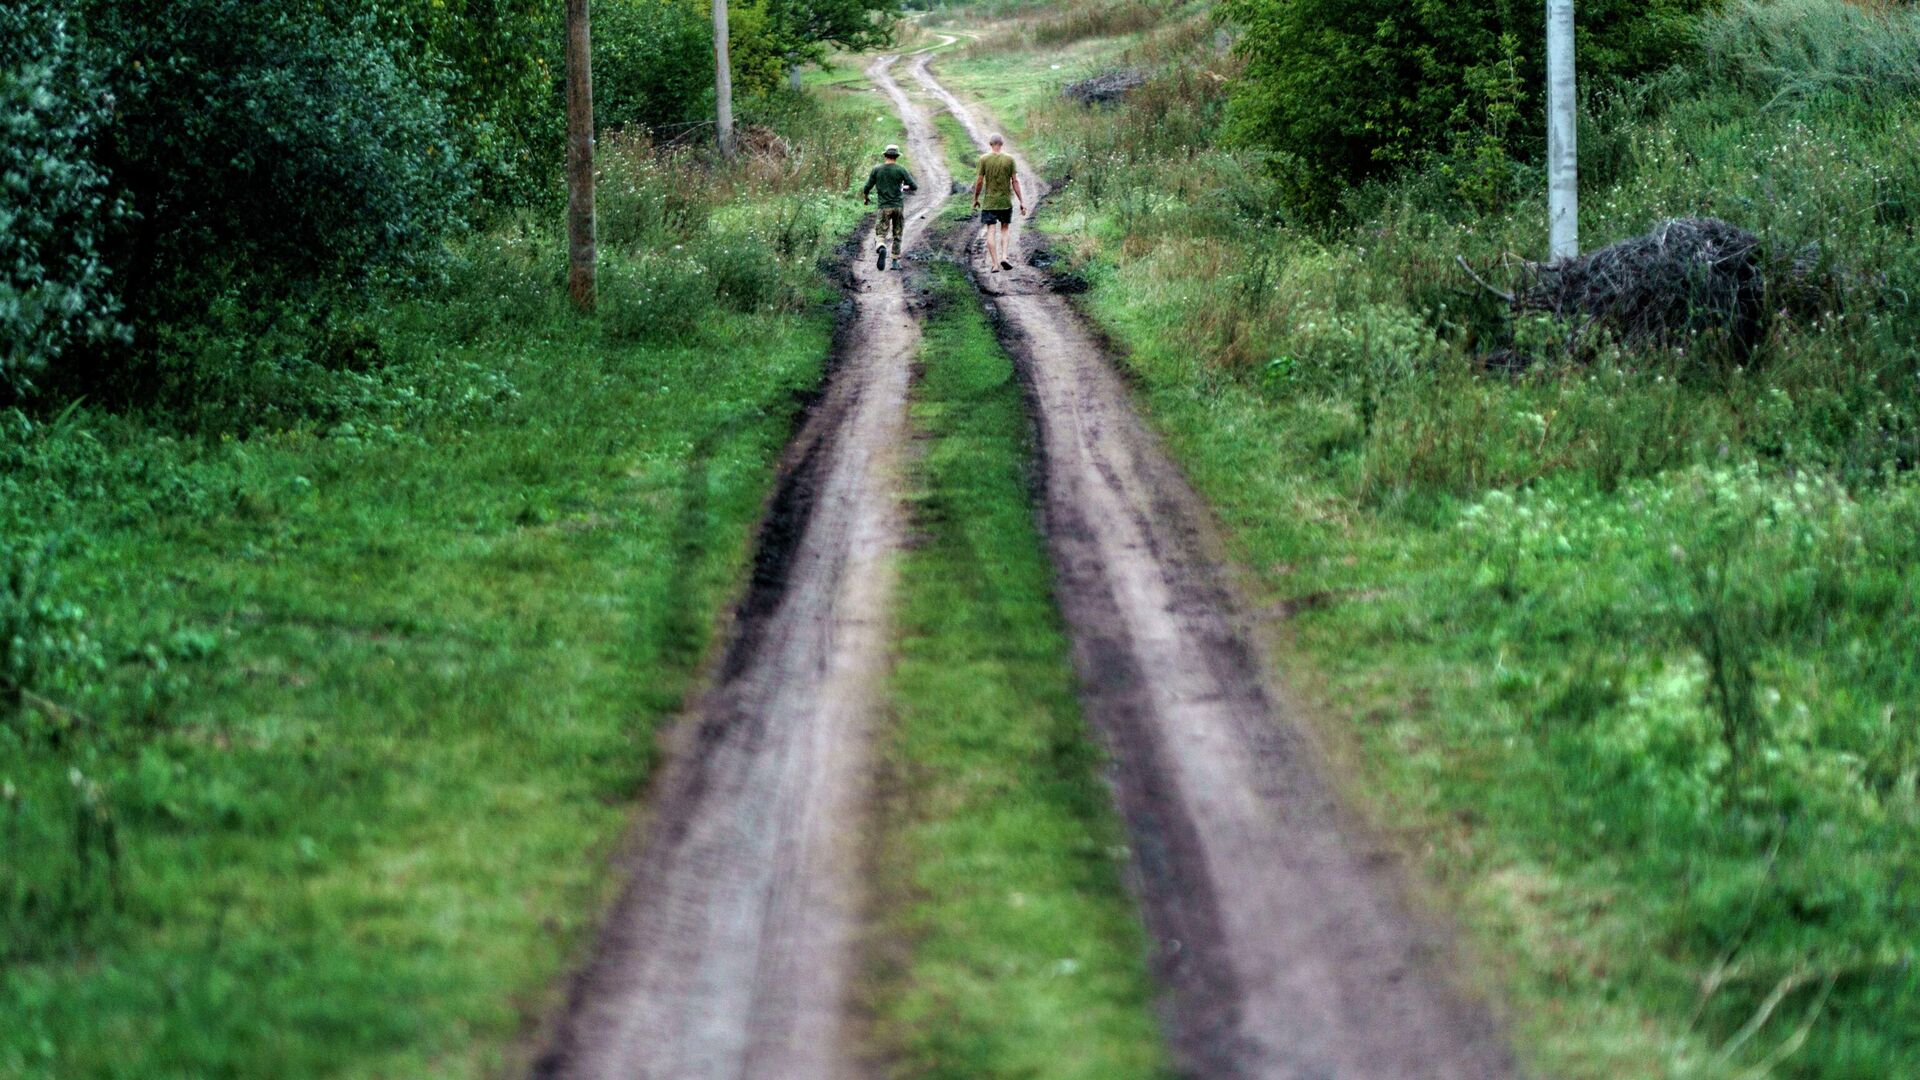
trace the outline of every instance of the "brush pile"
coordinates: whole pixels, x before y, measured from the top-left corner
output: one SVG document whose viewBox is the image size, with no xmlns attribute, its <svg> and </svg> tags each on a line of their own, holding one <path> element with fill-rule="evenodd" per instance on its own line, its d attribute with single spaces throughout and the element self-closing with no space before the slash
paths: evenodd
<svg viewBox="0 0 1920 1080">
<path fill-rule="evenodd" d="M 1135 69 L 1119 69 L 1068 84 L 1061 93 L 1064 97 L 1084 106 L 1101 105 L 1117 102 L 1130 92 L 1145 84 L 1147 78 L 1145 72 Z"/>
<path fill-rule="evenodd" d="M 1547 311 L 1578 328 L 1602 330 L 1628 349 L 1685 348 L 1702 341 L 1720 345 L 1732 359 L 1745 360 L 1765 333 L 1768 314 L 1768 266 L 1760 241 L 1753 233 L 1716 218 L 1682 218 L 1665 221 L 1648 233 L 1572 259 L 1530 266 L 1511 299 L 1515 312 Z"/>
</svg>

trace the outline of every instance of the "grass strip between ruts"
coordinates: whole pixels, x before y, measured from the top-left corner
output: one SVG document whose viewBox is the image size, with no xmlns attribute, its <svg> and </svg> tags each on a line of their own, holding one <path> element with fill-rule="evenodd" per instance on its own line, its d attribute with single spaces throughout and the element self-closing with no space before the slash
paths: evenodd
<svg viewBox="0 0 1920 1080">
<path fill-rule="evenodd" d="M 1033 516 L 1028 468 L 1030 432 L 1014 371 L 957 268 L 935 267 L 936 310 L 928 321 L 911 415 L 923 440 L 911 487 L 917 540 L 901 573 L 895 727 L 883 743 L 889 788 L 882 809 L 881 883 L 891 904 L 883 928 L 897 944 L 880 969 L 876 999 L 881 1044 L 907 1076 L 1125 1080 L 1166 1075 L 1145 964 L 1146 942 L 1120 878 L 1124 841 L 1099 774 L 1100 757 L 1079 714 L 1064 627 L 1053 601 L 1048 559 Z"/>
</svg>

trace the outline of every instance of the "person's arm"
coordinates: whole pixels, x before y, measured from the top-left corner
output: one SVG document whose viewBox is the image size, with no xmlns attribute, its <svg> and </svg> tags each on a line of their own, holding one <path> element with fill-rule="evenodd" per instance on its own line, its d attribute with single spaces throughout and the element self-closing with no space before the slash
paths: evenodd
<svg viewBox="0 0 1920 1080">
<path fill-rule="evenodd" d="M 975 183 L 972 190 L 972 204 L 974 209 L 978 209 L 980 205 L 980 200 L 985 181 L 984 163 L 977 170 Z"/>
<path fill-rule="evenodd" d="M 871 171 L 862 193 L 863 204 L 870 203 L 870 195 L 877 182 L 877 170 Z"/>
<path fill-rule="evenodd" d="M 1025 215 L 1024 197 L 1017 173 L 1010 177 L 1011 190 L 1019 204 L 1021 214 Z"/>
<path fill-rule="evenodd" d="M 902 172 L 905 178 L 904 182 L 907 189 L 914 192 L 918 192 L 918 186 L 916 181 L 910 172 L 902 168 Z"/>
</svg>

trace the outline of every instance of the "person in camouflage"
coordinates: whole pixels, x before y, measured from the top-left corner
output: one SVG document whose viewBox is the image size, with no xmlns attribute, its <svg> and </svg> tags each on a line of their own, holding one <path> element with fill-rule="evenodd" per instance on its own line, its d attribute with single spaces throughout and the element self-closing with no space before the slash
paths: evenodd
<svg viewBox="0 0 1920 1080">
<path fill-rule="evenodd" d="M 883 163 L 871 171 L 863 192 L 863 203 L 870 203 L 872 195 L 877 191 L 879 198 L 879 217 L 876 229 L 877 251 L 877 269 L 886 270 L 888 262 L 889 249 L 886 238 L 890 229 L 892 242 L 892 269 L 900 269 L 899 257 L 905 221 L 904 210 L 905 192 L 919 190 L 912 174 L 899 164 L 900 150 L 897 145 L 888 145 L 883 152 Z"/>
</svg>

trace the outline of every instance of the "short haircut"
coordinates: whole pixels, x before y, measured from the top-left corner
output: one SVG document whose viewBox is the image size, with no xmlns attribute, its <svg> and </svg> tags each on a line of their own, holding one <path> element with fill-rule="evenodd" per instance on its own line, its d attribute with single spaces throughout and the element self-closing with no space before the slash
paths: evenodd
<svg viewBox="0 0 1920 1080">
<path fill-rule="evenodd" d="M 992 134 L 988 141 L 990 146 L 1001 146 L 1005 143 L 1001 134 Z"/>
</svg>

